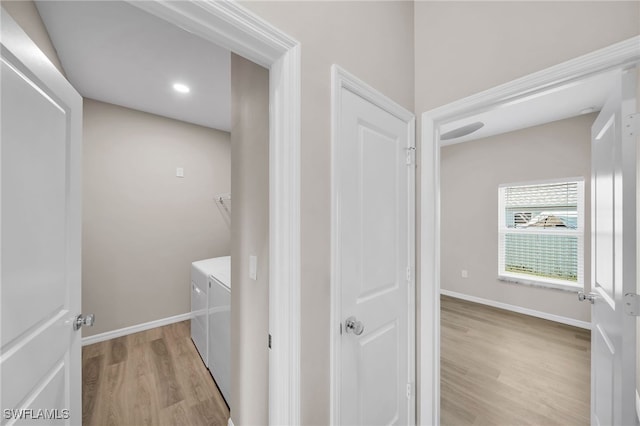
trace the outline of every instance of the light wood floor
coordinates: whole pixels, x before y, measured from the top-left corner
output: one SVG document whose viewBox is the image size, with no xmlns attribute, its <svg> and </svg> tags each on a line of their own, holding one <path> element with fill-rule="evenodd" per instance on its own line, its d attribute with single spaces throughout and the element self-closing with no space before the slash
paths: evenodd
<svg viewBox="0 0 640 426">
<path fill-rule="evenodd" d="M 83 347 L 83 425 L 119 426 L 134 425 L 227 425 L 229 411 L 214 382 L 199 356 L 190 338 L 190 325 L 187 321 L 166 326 Z"/>
<path fill-rule="evenodd" d="M 441 425 L 588 425 L 590 408 L 590 331 L 448 297 L 442 295 L 441 302 Z"/>
</svg>

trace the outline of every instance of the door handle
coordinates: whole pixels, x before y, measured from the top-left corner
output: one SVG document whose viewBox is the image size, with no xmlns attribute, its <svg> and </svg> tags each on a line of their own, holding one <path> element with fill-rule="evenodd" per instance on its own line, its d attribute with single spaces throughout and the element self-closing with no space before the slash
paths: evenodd
<svg viewBox="0 0 640 426">
<path fill-rule="evenodd" d="M 583 291 L 579 291 L 578 294 L 578 299 L 579 301 L 583 301 L 587 300 L 588 301 L 592 304 L 594 304 L 596 297 L 597 299 L 597 294 L 595 293 L 586 293 L 586 295 Z"/>
<path fill-rule="evenodd" d="M 95 321 L 95 315 L 93 314 L 89 314 L 85 315 L 79 314 L 81 315 L 77 315 L 73 322 L 73 326 L 74 330 L 78 330 L 83 326 L 87 326 L 91 327 L 94 325 Z"/>
<path fill-rule="evenodd" d="M 345 328 L 347 333 L 352 333 L 359 336 L 363 333 L 364 329 L 364 325 L 353 316 L 350 317 L 345 320 Z"/>
</svg>

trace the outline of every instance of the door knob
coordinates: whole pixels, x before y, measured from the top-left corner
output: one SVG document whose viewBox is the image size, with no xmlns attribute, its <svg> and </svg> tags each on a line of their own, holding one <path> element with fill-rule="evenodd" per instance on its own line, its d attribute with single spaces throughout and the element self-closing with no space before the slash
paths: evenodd
<svg viewBox="0 0 640 426">
<path fill-rule="evenodd" d="M 593 305 L 597 296 L 595 293 L 586 293 L 586 295 L 583 291 L 579 291 L 581 292 L 578 292 L 578 299 L 579 301 L 583 301 L 587 300 L 588 301 Z"/>
<path fill-rule="evenodd" d="M 353 316 L 350 317 L 345 320 L 345 328 L 347 333 L 352 333 L 356 335 L 360 335 L 363 333 L 364 329 L 364 325 Z"/>
<path fill-rule="evenodd" d="M 74 319 L 73 326 L 74 330 L 78 330 L 83 326 L 87 326 L 91 327 L 94 325 L 95 321 L 95 316 L 94 314 L 90 314 L 84 315 L 80 314 Z"/>
</svg>

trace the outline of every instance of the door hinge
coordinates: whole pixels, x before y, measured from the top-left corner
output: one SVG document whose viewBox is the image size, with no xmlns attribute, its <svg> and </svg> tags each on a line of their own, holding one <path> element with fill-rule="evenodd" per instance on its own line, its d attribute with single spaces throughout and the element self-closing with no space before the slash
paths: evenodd
<svg viewBox="0 0 640 426">
<path fill-rule="evenodd" d="M 625 117 L 623 125 L 625 131 L 627 135 L 631 137 L 640 133 L 640 113 L 633 113 L 635 114 L 630 114 Z"/>
<path fill-rule="evenodd" d="M 640 316 L 640 296 L 634 293 L 626 293 L 624 296 L 624 310 L 627 315 L 634 316 Z"/>
<path fill-rule="evenodd" d="M 411 399 L 412 390 L 412 386 L 411 383 L 407 383 L 406 388 L 406 393 L 407 399 Z"/>
<path fill-rule="evenodd" d="M 271 349 L 272 347 L 272 337 L 270 333 L 268 336 L 268 348 Z"/>
<path fill-rule="evenodd" d="M 406 271 L 406 279 L 409 283 L 411 280 L 411 267 L 409 266 L 407 266 Z"/>
<path fill-rule="evenodd" d="M 406 153 L 406 164 L 409 165 L 413 164 L 414 160 L 414 157 L 416 149 L 415 147 L 407 147 L 406 149 L 405 147 Z"/>
</svg>

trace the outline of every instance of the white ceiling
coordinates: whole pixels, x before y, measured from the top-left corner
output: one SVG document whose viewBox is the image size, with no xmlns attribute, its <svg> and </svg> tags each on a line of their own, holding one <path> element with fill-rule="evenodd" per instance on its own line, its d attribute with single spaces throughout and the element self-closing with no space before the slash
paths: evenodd
<svg viewBox="0 0 640 426">
<path fill-rule="evenodd" d="M 621 70 L 615 70 L 609 72 L 596 75 L 589 78 L 537 93 L 499 106 L 488 111 L 441 125 L 440 135 L 478 121 L 486 124 L 482 128 L 466 136 L 442 141 L 440 145 L 448 145 L 475 140 L 495 135 L 513 131 L 580 115 L 584 109 L 591 108 L 595 111 L 600 111 L 609 93 L 613 90 L 616 79 Z"/>
<path fill-rule="evenodd" d="M 35 3 L 52 40 L 68 79 L 82 96 L 208 127 L 230 131 L 230 52 L 189 33 L 122 1 L 60 1 L 42 0 Z M 177 82 L 188 85 L 191 90 L 189 94 L 181 94 L 173 90 L 172 85 Z"/>
</svg>

